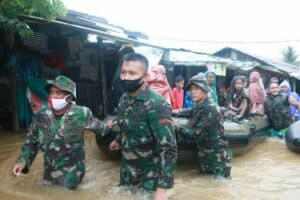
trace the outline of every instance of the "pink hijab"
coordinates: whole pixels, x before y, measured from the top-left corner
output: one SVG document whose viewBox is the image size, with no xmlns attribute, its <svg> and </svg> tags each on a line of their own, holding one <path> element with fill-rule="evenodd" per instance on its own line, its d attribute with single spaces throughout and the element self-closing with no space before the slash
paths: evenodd
<svg viewBox="0 0 300 200">
<path fill-rule="evenodd" d="M 265 93 L 263 84 L 262 79 L 260 75 L 257 71 L 255 71 L 251 73 L 249 77 L 249 87 L 248 92 L 249 90 L 249 96 L 252 104 L 256 103 L 257 104 L 262 104 L 264 100 L 265 96 Z"/>
<path fill-rule="evenodd" d="M 170 85 L 169 84 L 166 75 L 166 71 L 164 67 L 165 66 L 159 65 L 155 66 L 153 66 L 150 71 L 150 75 L 148 81 L 148 83 L 149 87 L 156 91 L 159 94 L 165 98 L 167 102 L 171 105 L 173 99 Z"/>
</svg>

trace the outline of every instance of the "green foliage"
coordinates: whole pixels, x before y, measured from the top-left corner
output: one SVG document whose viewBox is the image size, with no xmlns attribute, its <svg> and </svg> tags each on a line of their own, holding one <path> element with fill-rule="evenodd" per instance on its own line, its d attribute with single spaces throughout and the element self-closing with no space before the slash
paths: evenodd
<svg viewBox="0 0 300 200">
<path fill-rule="evenodd" d="M 20 15 L 31 15 L 40 17 L 44 18 L 48 20 L 53 20 L 57 16 L 61 16 L 66 15 L 67 11 L 64 5 L 61 0 L 0 0 L 0 25 L 5 30 L 11 33 L 15 32 L 19 33 L 21 37 L 30 37 L 33 33 L 28 24 L 20 21 L 17 17 Z"/>
<path fill-rule="evenodd" d="M 299 65 L 300 63 L 300 61 L 298 61 L 298 56 L 294 48 L 290 46 L 288 46 L 287 49 L 282 51 L 283 61 L 294 65 Z"/>
</svg>

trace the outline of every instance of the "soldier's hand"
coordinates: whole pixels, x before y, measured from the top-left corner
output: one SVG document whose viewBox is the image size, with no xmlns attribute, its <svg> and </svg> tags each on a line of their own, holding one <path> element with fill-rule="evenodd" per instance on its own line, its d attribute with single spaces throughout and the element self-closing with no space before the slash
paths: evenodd
<svg viewBox="0 0 300 200">
<path fill-rule="evenodd" d="M 26 165 L 22 163 L 16 163 L 14 167 L 13 166 L 12 174 L 13 176 L 17 176 L 17 177 L 21 175 L 22 174 L 22 170 L 24 169 Z"/>
<path fill-rule="evenodd" d="M 177 116 L 179 112 L 179 109 L 173 109 L 172 111 L 172 115 L 175 116 Z"/>
<path fill-rule="evenodd" d="M 174 127 L 175 128 L 175 132 L 178 132 L 180 128 L 180 126 L 177 121 L 173 118 L 172 123 L 172 124 Z"/>
<path fill-rule="evenodd" d="M 120 147 L 119 143 L 115 140 L 113 140 L 110 144 L 109 146 L 110 150 L 115 151 L 115 150 L 119 150 L 120 148 Z"/>
<path fill-rule="evenodd" d="M 167 191 L 166 189 L 161 188 L 157 188 L 157 189 L 154 195 L 154 200 L 168 200 Z"/>
<path fill-rule="evenodd" d="M 111 129 L 116 123 L 117 122 L 111 119 L 110 119 L 106 121 L 105 120 L 106 125 Z"/>
</svg>

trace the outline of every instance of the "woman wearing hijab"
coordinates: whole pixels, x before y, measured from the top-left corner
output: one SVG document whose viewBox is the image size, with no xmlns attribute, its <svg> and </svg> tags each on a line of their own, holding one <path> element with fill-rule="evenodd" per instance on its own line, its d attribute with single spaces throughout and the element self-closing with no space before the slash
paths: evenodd
<svg viewBox="0 0 300 200">
<path fill-rule="evenodd" d="M 154 66 L 153 66 L 150 71 L 150 75 L 148 80 L 148 84 L 150 88 L 151 88 L 163 97 L 164 97 L 167 102 L 168 102 L 171 106 L 173 101 L 172 90 L 168 82 L 166 75 L 166 71 L 164 67 L 165 66 L 160 65 Z"/>
<path fill-rule="evenodd" d="M 283 95 L 290 96 L 294 97 L 297 101 L 298 102 L 300 102 L 300 98 L 298 94 L 296 92 L 292 92 L 291 89 L 291 87 L 288 81 L 286 80 L 284 80 L 280 85 L 280 90 Z M 289 106 L 290 110 L 290 114 L 292 118 L 293 121 L 298 121 L 300 118 L 300 113 L 297 108 L 296 106 L 292 105 Z"/>
<path fill-rule="evenodd" d="M 216 85 L 216 76 L 215 72 L 211 71 L 207 71 L 205 74 L 206 78 L 208 82 L 209 87 L 209 91 L 211 98 L 214 104 L 215 103 L 216 105 L 220 105 L 218 103 L 218 95 Z"/>
<path fill-rule="evenodd" d="M 249 86 L 248 90 L 251 106 L 251 108 L 250 113 L 253 114 L 264 115 L 264 108 L 263 104 L 265 97 L 265 92 L 262 79 L 260 75 L 257 71 L 252 71 L 249 77 Z"/>
</svg>

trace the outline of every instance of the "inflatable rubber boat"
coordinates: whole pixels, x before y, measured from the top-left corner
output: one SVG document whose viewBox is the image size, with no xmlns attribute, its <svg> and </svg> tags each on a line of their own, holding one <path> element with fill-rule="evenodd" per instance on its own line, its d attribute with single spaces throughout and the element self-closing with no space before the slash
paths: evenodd
<svg viewBox="0 0 300 200">
<path fill-rule="evenodd" d="M 264 140 L 265 139 L 264 132 L 268 129 L 269 125 L 268 121 L 265 117 L 255 116 L 250 118 L 249 118 L 238 121 L 225 120 L 224 124 L 225 132 L 225 137 L 228 139 L 229 145 L 232 149 L 234 156 L 242 155 L 250 149 L 256 144 Z M 117 151 L 110 151 L 109 146 L 110 142 L 113 140 L 120 130 L 119 126 L 114 126 L 108 135 L 104 137 L 97 136 L 96 139 L 98 145 L 102 151 L 110 157 L 115 158 L 119 158 L 121 152 Z M 189 144 L 178 144 L 179 153 L 178 157 L 178 161 L 185 163 L 193 162 L 196 160 L 197 156 L 196 146 Z M 191 126 L 189 118 L 177 117 L 172 118 L 180 125 L 185 127 L 189 127 Z"/>
<path fill-rule="evenodd" d="M 257 144 L 261 142 L 266 138 L 265 134 L 269 127 L 269 123 L 267 119 L 263 117 L 259 116 L 252 116 L 254 117 L 247 118 L 240 121 L 224 120 L 224 134 L 228 141 L 229 145 L 233 152 L 233 156 L 238 156 L 244 154 Z M 197 157 L 196 146 L 192 146 L 189 144 L 178 144 L 179 151 L 178 154 L 178 161 L 180 162 L 187 163 L 194 162 L 193 160 Z M 187 127 L 191 127 L 188 118 L 174 118 L 179 125 Z"/>
<path fill-rule="evenodd" d="M 285 140 L 287 147 L 291 150 L 295 152 L 300 152 L 300 121 L 294 122 L 296 123 L 291 124 L 287 131 L 285 135 Z"/>
</svg>

